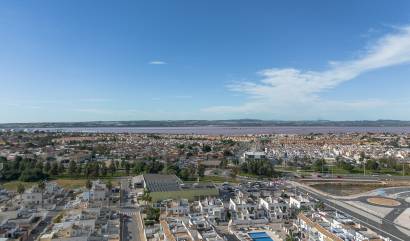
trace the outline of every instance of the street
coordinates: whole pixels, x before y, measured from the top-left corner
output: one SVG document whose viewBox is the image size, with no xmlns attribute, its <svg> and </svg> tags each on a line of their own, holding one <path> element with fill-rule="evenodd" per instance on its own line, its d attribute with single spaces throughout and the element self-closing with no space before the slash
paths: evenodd
<svg viewBox="0 0 410 241">
<path fill-rule="evenodd" d="M 365 216 L 359 214 L 355 212 L 350 209 L 337 204 L 327 197 L 321 195 L 308 189 L 299 186 L 295 189 L 299 193 L 307 194 L 312 197 L 323 202 L 327 206 L 348 216 L 353 219 L 374 230 L 394 240 L 400 241 L 404 241 L 408 240 L 408 236 L 397 229 L 395 225 L 387 220 L 382 219 L 382 223 L 377 222 Z"/>
<path fill-rule="evenodd" d="M 143 236 L 143 228 L 141 225 L 141 219 L 139 213 L 140 209 L 137 205 L 132 202 L 132 198 L 130 195 L 130 190 L 127 179 L 121 179 L 121 195 L 120 206 L 119 211 L 122 216 L 121 222 L 122 226 L 121 235 L 121 240 L 125 241 L 129 241 L 133 240 L 138 241 L 144 241 Z"/>
</svg>

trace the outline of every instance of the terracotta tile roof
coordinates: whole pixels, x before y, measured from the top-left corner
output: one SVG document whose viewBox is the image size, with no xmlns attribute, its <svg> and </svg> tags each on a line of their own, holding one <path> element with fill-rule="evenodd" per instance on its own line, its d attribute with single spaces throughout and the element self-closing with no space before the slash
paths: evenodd
<svg viewBox="0 0 410 241">
<path fill-rule="evenodd" d="M 302 213 L 301 212 L 298 216 L 301 220 L 305 221 L 308 225 L 317 230 L 325 236 L 330 240 L 335 241 L 345 241 L 339 237 L 323 227 L 319 224 L 314 222 L 309 218 L 307 217 Z"/>
</svg>

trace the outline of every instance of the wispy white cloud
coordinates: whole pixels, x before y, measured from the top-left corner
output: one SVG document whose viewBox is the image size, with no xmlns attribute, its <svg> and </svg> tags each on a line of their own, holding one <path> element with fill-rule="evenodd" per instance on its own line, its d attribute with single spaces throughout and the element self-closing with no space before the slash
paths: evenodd
<svg viewBox="0 0 410 241">
<path fill-rule="evenodd" d="M 320 94 L 327 90 L 332 89 L 344 82 L 352 80 L 364 73 L 374 70 L 391 66 L 410 63 L 410 26 L 398 28 L 394 33 L 387 34 L 379 39 L 366 49 L 362 55 L 357 58 L 346 61 L 332 61 L 328 69 L 323 71 L 302 70 L 293 68 L 283 68 L 281 69 L 275 68 L 263 70 L 257 73 L 262 77 L 259 81 L 253 82 L 238 82 L 227 86 L 229 90 L 236 92 L 242 93 L 248 96 L 248 100 L 240 106 L 215 106 L 204 109 L 205 112 L 236 113 L 269 113 L 274 114 L 294 112 L 304 113 L 309 112 L 313 114 L 323 111 L 335 110 L 339 109 L 358 110 L 365 108 L 376 108 L 388 105 L 387 101 L 377 100 L 343 101 L 332 101 L 321 98 Z"/>
<path fill-rule="evenodd" d="M 167 62 L 159 60 L 152 60 L 154 61 L 150 61 L 149 64 L 154 65 L 163 65 L 167 64 Z"/>
</svg>

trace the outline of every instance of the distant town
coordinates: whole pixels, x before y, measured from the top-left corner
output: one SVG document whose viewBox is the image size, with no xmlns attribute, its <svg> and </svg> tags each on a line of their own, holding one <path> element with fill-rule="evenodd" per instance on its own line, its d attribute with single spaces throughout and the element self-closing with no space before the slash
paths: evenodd
<svg viewBox="0 0 410 241">
<path fill-rule="evenodd" d="M 0 133 L 0 165 L 1 171 L 0 208 L 0 236 L 2 240 L 163 240 L 167 241 L 188 240 L 223 241 L 300 240 L 408 240 L 410 208 L 410 134 L 369 133 L 329 134 L 314 133 L 302 135 L 298 134 L 210 135 L 64 132 L 4 129 Z"/>
</svg>

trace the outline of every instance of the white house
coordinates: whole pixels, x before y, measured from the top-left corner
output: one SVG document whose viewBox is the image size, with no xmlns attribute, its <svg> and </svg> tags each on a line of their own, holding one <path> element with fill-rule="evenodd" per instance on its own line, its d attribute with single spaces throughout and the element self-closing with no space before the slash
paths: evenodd
<svg viewBox="0 0 410 241">
<path fill-rule="evenodd" d="M 43 197 L 41 190 L 37 187 L 32 187 L 24 192 L 22 195 L 22 201 L 25 206 L 34 205 L 40 205 L 42 202 L 42 195 Z"/>
<path fill-rule="evenodd" d="M 288 219 L 289 215 L 289 207 L 287 203 L 271 197 L 266 197 L 268 198 L 260 198 L 259 200 L 259 204 L 265 211 L 265 216 L 271 221 L 277 220 L 278 221 L 285 219 Z"/>
<path fill-rule="evenodd" d="M 290 207 L 294 207 L 300 209 L 302 207 L 309 207 L 313 206 L 313 203 L 306 197 L 304 197 L 300 195 L 298 196 L 291 196 L 289 200 L 289 205 Z"/>
</svg>

